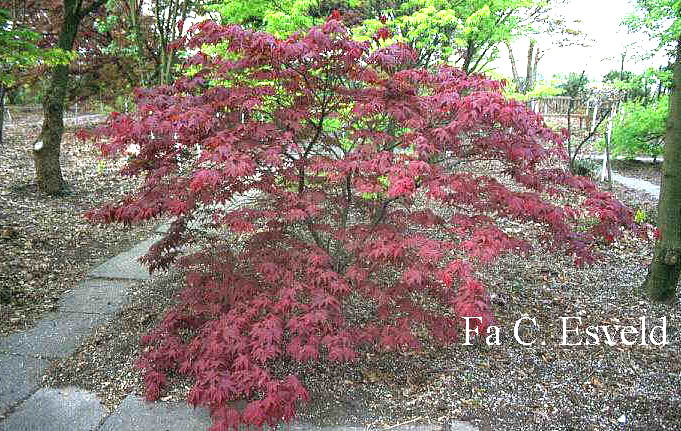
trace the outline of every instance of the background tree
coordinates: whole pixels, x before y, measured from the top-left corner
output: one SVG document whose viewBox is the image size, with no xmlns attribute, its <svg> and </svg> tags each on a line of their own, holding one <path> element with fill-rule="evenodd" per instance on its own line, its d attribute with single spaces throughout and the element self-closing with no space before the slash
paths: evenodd
<svg viewBox="0 0 681 431">
<path fill-rule="evenodd" d="M 10 1 L 0 0 L 0 6 L 10 11 L 13 24 L 29 30 L 41 36 L 37 43 L 40 48 L 47 48 L 46 52 L 69 53 L 68 59 L 48 67 L 29 68 L 22 77 L 24 85 L 32 84 L 34 88 L 44 86 L 45 90 L 40 90 L 38 100 L 43 104 L 44 120 L 40 136 L 33 148 L 36 178 L 39 190 L 49 194 L 56 194 L 63 190 L 64 182 L 59 161 L 64 111 L 70 102 L 93 95 L 100 91 L 105 84 L 101 78 L 103 71 L 120 73 L 121 65 L 118 59 L 104 54 L 100 47 L 107 45 L 106 38 L 94 30 L 94 20 L 102 11 L 103 0 L 88 2 L 79 0 L 63 2 L 59 1 Z"/>
<path fill-rule="evenodd" d="M 514 81 L 519 92 L 525 94 L 533 90 L 536 82 L 538 63 L 544 55 L 545 51 L 541 50 L 537 45 L 536 40 L 534 38 L 530 39 L 527 55 L 527 63 L 525 76 L 521 77 L 518 71 L 516 62 L 510 42 L 506 40 L 505 44 L 507 48 L 511 65 L 512 75 Z"/>
<path fill-rule="evenodd" d="M 22 82 L 26 71 L 35 67 L 68 63 L 71 57 L 69 53 L 56 49 L 44 49 L 39 46 L 41 35 L 19 24 L 12 16 L 12 11 L 0 8 L 0 147 L 2 144 L 5 107 L 5 96 L 13 87 Z"/>
<path fill-rule="evenodd" d="M 239 23 L 268 31 L 280 36 L 285 36 L 323 21 L 329 12 L 335 9 L 341 11 L 346 23 L 353 27 L 353 35 L 360 40 L 369 40 L 379 28 L 387 27 L 393 36 L 384 43 L 401 42 L 409 44 L 416 52 L 416 64 L 426 68 L 445 61 L 470 73 L 482 71 L 498 54 L 500 45 L 527 31 L 533 15 L 543 2 L 535 0 L 475 0 L 471 1 L 449 0 L 436 1 L 428 0 L 329 0 L 325 1 L 309 0 L 297 0 L 290 2 L 263 0 L 252 2 L 244 0 L 224 0 L 214 9 L 220 12 L 224 23 Z"/>
<path fill-rule="evenodd" d="M 637 0 L 637 13 L 627 19 L 625 23 L 633 30 L 646 30 L 653 37 L 659 41 L 659 49 L 664 50 L 673 59 L 673 81 L 669 104 L 669 114 L 666 125 L 664 159 L 662 169 L 662 179 L 660 197 L 658 208 L 658 227 L 660 236 L 655 245 L 653 260 L 650 266 L 645 286 L 649 296 L 654 301 L 671 302 L 676 300 L 676 291 L 681 272 L 681 97 L 681 0 Z"/>
<path fill-rule="evenodd" d="M 385 24 L 396 35 L 396 40 L 407 43 L 417 51 L 418 64 L 426 67 L 442 62 L 447 62 L 461 68 L 467 73 L 479 72 L 485 69 L 491 61 L 498 57 L 500 44 L 509 42 L 530 29 L 530 24 L 542 2 L 530 0 L 479 0 L 462 2 L 457 0 L 435 2 L 427 0 L 393 1 L 387 0 L 358 0 L 357 4 L 365 18 L 363 25 L 368 29 L 367 34 L 382 26 L 381 16 L 386 18 Z"/>
<path fill-rule="evenodd" d="M 128 59 L 134 67 L 132 72 L 137 78 L 136 86 L 148 86 L 171 83 L 174 78 L 174 69 L 178 62 L 179 54 L 173 42 L 182 37 L 189 26 L 183 24 L 203 11 L 203 2 L 198 0 L 109 0 L 106 4 L 106 15 L 96 21 L 96 29 L 110 38 L 110 42 L 104 49 L 107 53 Z"/>
<path fill-rule="evenodd" d="M 571 172 L 575 173 L 575 163 L 577 151 L 573 148 L 571 138 L 571 127 L 572 115 L 576 101 L 584 97 L 588 94 L 587 86 L 589 81 L 584 71 L 579 74 L 572 72 L 569 73 L 558 86 L 562 90 L 564 94 L 570 97 L 569 102 L 567 116 L 567 128 L 568 136 L 567 147 L 569 159 L 570 160 L 569 164 Z"/>
<path fill-rule="evenodd" d="M 641 155 L 651 156 L 654 160 L 664 152 L 664 142 L 666 123 L 669 113 L 669 100 L 668 96 L 663 96 L 647 104 L 633 101 L 624 103 L 620 108 L 621 119 L 616 120 L 612 132 L 611 150 L 613 155 L 634 158 Z M 600 145 L 604 149 L 604 143 L 602 139 Z"/>
<path fill-rule="evenodd" d="M 350 1 L 342 0 L 293 0 L 289 1 L 273 0 L 222 0 L 206 8 L 218 12 L 223 23 L 232 23 L 242 25 L 247 28 L 262 30 L 281 37 L 285 37 L 296 31 L 304 31 L 315 25 L 323 22 L 328 15 L 335 9 L 341 10 L 347 14 L 350 6 Z"/>
<path fill-rule="evenodd" d="M 603 76 L 602 81 L 610 85 L 615 89 L 619 91 L 625 101 L 632 101 L 637 102 L 643 105 L 656 101 L 662 95 L 668 93 L 671 88 L 672 67 L 661 67 L 657 69 L 650 67 L 643 72 L 638 74 L 625 70 L 612 70 Z"/>
<path fill-rule="evenodd" d="M 129 71 L 119 58 L 107 54 L 101 49 L 110 43 L 108 36 L 95 31 L 93 24 L 94 19 L 103 17 L 101 9 L 84 18 L 83 23 L 79 27 L 69 64 L 70 83 L 67 97 L 69 103 L 77 100 L 99 95 L 98 90 L 109 85 L 107 80 L 98 85 L 96 83 L 101 77 L 100 71 L 104 68 L 108 69 L 107 74 L 113 72 L 121 77 L 128 78 Z M 10 10 L 13 23 L 40 35 L 37 45 L 41 48 L 51 49 L 58 52 L 57 44 L 61 30 L 62 16 L 62 2 L 52 1 L 37 2 L 33 1 L 14 1 L 0 0 L 0 7 Z M 21 79 L 22 87 L 27 88 L 36 95 L 36 99 L 42 101 L 43 92 L 40 88 L 47 85 L 46 69 L 42 67 L 26 69 L 22 74 Z M 20 100 L 23 90 L 18 89 L 11 94 Z"/>
<path fill-rule="evenodd" d="M 64 108 L 70 77 L 68 65 L 61 64 L 52 67 L 48 89 L 43 102 L 44 118 L 40 139 L 34 144 L 33 155 L 35 162 L 36 180 L 39 190 L 48 194 L 57 194 L 63 192 L 65 184 L 62 174 L 60 162 L 60 153 L 62 136 L 64 127 L 63 122 Z M 86 17 L 103 5 L 104 0 L 95 0 L 87 4 L 82 0 L 64 0 L 61 10 L 61 28 L 56 46 L 63 51 L 73 51 L 80 23 Z"/>
<path fill-rule="evenodd" d="M 525 94 L 534 90 L 537 80 L 539 63 L 549 49 L 554 49 L 574 45 L 589 46 L 592 42 L 585 33 L 579 30 L 577 21 L 571 22 L 558 12 L 558 7 L 565 4 L 568 0 L 552 0 L 539 3 L 531 9 L 525 18 L 526 24 L 524 35 L 529 37 L 527 53 L 527 62 L 524 76 L 520 74 L 510 39 L 504 42 L 509 56 L 513 79 L 519 92 Z"/>
</svg>

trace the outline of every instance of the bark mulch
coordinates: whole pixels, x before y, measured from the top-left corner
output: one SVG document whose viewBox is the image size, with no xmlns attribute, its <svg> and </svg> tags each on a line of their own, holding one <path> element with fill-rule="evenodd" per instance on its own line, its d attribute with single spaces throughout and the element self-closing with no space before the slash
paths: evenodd
<svg viewBox="0 0 681 431">
<path fill-rule="evenodd" d="M 69 187 L 64 195 L 53 197 L 38 192 L 35 184 L 33 162 L 30 149 L 41 129 L 34 113 L 14 113 L 11 122 L 5 124 L 4 141 L 0 154 L 0 336 L 32 326 L 45 312 L 53 310 L 62 294 L 76 285 L 92 267 L 126 249 L 138 241 L 150 236 L 151 224 L 127 228 L 120 226 L 96 226 L 85 220 L 84 213 L 88 210 L 118 198 L 135 187 L 137 181 L 117 176 L 119 164 L 111 161 L 100 161 L 91 145 L 76 141 L 73 129 L 67 129 L 63 139 L 61 160 L 63 173 Z"/>
</svg>

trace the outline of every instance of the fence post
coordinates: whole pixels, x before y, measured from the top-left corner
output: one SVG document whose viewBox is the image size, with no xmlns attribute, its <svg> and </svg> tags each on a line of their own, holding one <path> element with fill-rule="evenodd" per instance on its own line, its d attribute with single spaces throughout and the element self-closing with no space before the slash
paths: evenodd
<svg viewBox="0 0 681 431">
<path fill-rule="evenodd" d="M 597 100 L 594 103 L 593 113 L 592 115 L 591 124 L 589 129 L 590 133 L 594 133 L 597 126 L 596 122 L 597 118 L 598 109 L 599 109 L 600 102 L 601 101 Z"/>
<path fill-rule="evenodd" d="M 611 138 L 613 123 L 613 116 L 614 114 L 611 103 L 610 111 L 608 115 L 608 124 L 605 139 L 605 148 L 603 158 L 603 163 L 600 176 L 601 182 L 607 177 L 609 184 L 612 184 L 612 172 L 610 162 L 610 148 Z"/>
<path fill-rule="evenodd" d="M 588 123 L 588 119 L 590 110 L 590 104 L 588 99 L 585 104 L 585 110 L 583 114 L 579 116 L 580 125 L 580 129 L 585 127 L 585 122 Z M 588 128 L 588 124 L 586 124 L 587 129 Z M 580 100 L 581 103 L 584 100 Z"/>
</svg>

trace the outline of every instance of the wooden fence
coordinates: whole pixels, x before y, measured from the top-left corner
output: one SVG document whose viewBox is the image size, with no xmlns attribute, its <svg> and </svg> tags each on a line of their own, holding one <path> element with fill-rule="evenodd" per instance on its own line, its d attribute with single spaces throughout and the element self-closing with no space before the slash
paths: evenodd
<svg viewBox="0 0 681 431">
<path fill-rule="evenodd" d="M 602 113 L 604 109 L 608 109 L 614 105 L 614 101 L 609 99 L 599 100 L 600 101 L 585 99 L 573 99 L 568 96 L 554 96 L 545 98 L 531 100 L 525 103 L 529 108 L 548 119 L 553 118 L 567 118 L 570 107 L 571 99 L 572 103 L 571 115 L 572 123 L 576 128 L 577 124 L 581 128 L 589 130 L 592 126 L 594 108 L 598 103 L 598 111 Z"/>
</svg>

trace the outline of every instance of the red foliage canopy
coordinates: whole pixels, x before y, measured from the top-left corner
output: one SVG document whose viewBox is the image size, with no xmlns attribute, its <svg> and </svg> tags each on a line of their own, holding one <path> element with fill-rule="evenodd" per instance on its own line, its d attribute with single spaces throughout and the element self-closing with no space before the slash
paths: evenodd
<svg viewBox="0 0 681 431">
<path fill-rule="evenodd" d="M 137 91 L 138 111 L 132 116 L 114 114 L 98 133 L 105 153 L 122 153 L 134 144 L 140 151 L 130 155 L 123 173 L 144 176 L 144 184 L 133 196 L 90 213 L 98 221 L 131 223 L 162 216 L 176 217 L 168 233 L 146 256 L 152 270 L 177 262 L 188 271 L 179 303 L 142 342 L 148 346 L 141 358 L 149 399 L 158 398 L 170 369 L 191 376 L 195 382 L 188 401 L 211 408 L 215 430 L 231 429 L 240 423 L 260 424 L 292 419 L 297 403 L 309 395 L 296 376 L 274 376 L 269 365 L 284 355 L 299 361 L 351 361 L 362 344 L 388 349 L 418 348 L 424 340 L 414 334 L 427 332 L 429 341 L 454 342 L 463 316 L 481 316 L 481 331 L 494 322 L 485 288 L 474 276 L 476 266 L 492 262 L 500 253 L 528 253 L 531 244 L 504 231 L 500 220 L 541 225 L 544 233 L 540 239 L 546 249 L 565 251 L 580 263 L 594 260 L 593 247 L 599 240 L 612 240 L 634 224 L 629 210 L 585 178 L 571 177 L 563 167 L 566 158 L 560 137 L 520 103 L 504 99 L 497 82 L 446 67 L 433 72 L 409 68 L 414 55 L 404 44 L 371 51 L 368 43 L 353 42 L 343 24 L 332 18 L 323 25 L 281 41 L 268 34 L 207 22 L 195 26 L 187 46 L 198 51 L 187 63 L 200 71 L 169 86 Z M 221 42 L 229 53 L 221 56 L 202 53 L 200 47 Z M 230 407 L 230 400 L 253 399 L 242 413 Z"/>
</svg>

